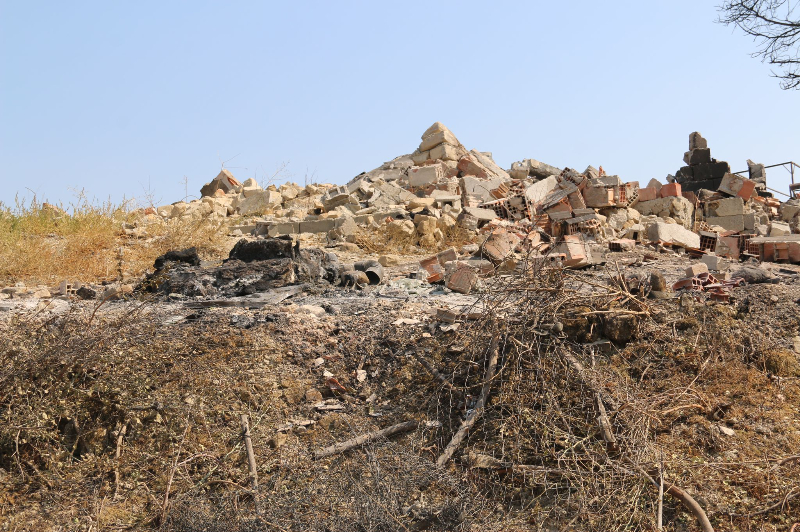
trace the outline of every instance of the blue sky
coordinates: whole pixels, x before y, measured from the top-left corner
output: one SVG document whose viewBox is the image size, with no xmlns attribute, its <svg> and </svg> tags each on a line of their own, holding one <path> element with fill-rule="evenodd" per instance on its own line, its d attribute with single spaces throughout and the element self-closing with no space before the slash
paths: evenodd
<svg viewBox="0 0 800 532">
<path fill-rule="evenodd" d="M 341 183 L 394 157 L 415 150 L 422 132 L 436 120 L 444 122 L 467 147 L 491 152 L 502 167 L 525 157 L 582 170 L 590 163 L 629 180 L 661 179 L 680 168 L 690 131 L 698 130 L 707 138 L 714 158 L 730 161 L 734 171 L 745 169 L 747 157 L 768 164 L 800 159 L 800 91 L 781 91 L 768 66 L 749 56 L 756 44 L 738 32 L 715 23 L 717 1 L 599 2 L 238 2 L 234 1 L 46 2 L 0 0 L 0 202 L 13 205 L 15 194 L 68 204 L 82 188 L 91 197 L 116 201 L 132 196 L 146 202 L 147 190 L 160 205 L 184 198 L 184 175 L 191 195 L 219 172 L 222 160 L 240 180 L 253 176 L 263 182 L 285 163 L 280 180 Z M 786 191 L 789 173 L 777 168 L 767 173 L 770 186 Z"/>
</svg>

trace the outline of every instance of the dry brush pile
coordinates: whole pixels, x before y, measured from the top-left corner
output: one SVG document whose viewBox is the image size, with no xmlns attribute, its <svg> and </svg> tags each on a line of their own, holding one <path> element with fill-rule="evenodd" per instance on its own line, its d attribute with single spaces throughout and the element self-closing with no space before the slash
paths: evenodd
<svg viewBox="0 0 800 532">
<path fill-rule="evenodd" d="M 165 325 L 163 311 L 148 303 L 121 305 L 107 312 L 87 307 L 62 317 L 23 316 L 3 325 L 0 353 L 0 516 L 19 530 L 68 529 L 165 529 L 177 532 L 283 530 L 655 530 L 660 516 L 665 530 L 789 529 L 800 491 L 800 429 L 798 371 L 770 326 L 750 320 L 764 297 L 759 286 L 736 289 L 737 304 L 721 305 L 685 298 L 662 302 L 643 298 L 649 288 L 612 268 L 604 274 L 571 272 L 531 258 L 518 274 L 491 279 L 480 303 L 481 318 L 444 331 L 433 322 L 414 333 L 391 326 L 391 306 L 367 308 L 366 297 L 352 303 L 358 311 L 309 327 L 269 308 L 251 317 L 252 328 L 235 328 L 229 315 L 204 310 L 177 325 Z M 322 391 L 333 412 L 321 414 L 303 399 L 311 387 Z M 251 475 L 240 415 L 249 416 L 255 467 Z M 320 356 L 337 379 L 319 384 L 311 362 Z M 360 370 L 372 376 L 363 383 L 355 378 Z M 401 426 L 393 435 L 379 430 Z"/>
</svg>

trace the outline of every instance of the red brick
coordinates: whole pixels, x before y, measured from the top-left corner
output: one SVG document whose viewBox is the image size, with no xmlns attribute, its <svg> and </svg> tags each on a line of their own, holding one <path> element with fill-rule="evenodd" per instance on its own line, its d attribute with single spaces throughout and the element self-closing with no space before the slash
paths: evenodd
<svg viewBox="0 0 800 532">
<path fill-rule="evenodd" d="M 682 197 L 681 189 L 681 185 L 678 183 L 669 183 L 661 187 L 660 193 L 661 197 L 672 197 L 670 196 L 678 197 Z"/>
<path fill-rule="evenodd" d="M 745 201 L 749 199 L 753 194 L 755 186 L 755 182 L 751 180 L 744 180 L 742 186 L 736 195 L 745 199 Z"/>
<path fill-rule="evenodd" d="M 657 199 L 659 196 L 659 190 L 653 187 L 639 188 L 639 195 L 638 199 L 641 203 L 641 201 L 649 201 Z"/>
</svg>

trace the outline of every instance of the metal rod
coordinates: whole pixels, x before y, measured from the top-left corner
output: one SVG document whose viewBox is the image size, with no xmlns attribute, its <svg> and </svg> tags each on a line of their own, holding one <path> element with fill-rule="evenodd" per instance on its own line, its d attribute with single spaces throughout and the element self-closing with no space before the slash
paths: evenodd
<svg viewBox="0 0 800 532">
<path fill-rule="evenodd" d="M 766 189 L 771 191 L 791 198 L 792 196 L 789 194 L 787 194 L 771 188 L 770 187 L 766 187 Z"/>
</svg>

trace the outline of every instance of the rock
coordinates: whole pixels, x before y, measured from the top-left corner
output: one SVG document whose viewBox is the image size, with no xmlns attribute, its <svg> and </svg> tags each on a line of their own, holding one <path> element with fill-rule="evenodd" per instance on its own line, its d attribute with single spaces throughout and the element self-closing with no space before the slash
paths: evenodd
<svg viewBox="0 0 800 532">
<path fill-rule="evenodd" d="M 726 426 L 722 425 L 718 425 L 718 427 L 721 433 L 727 436 L 731 436 L 735 435 L 735 431 L 732 429 Z"/>
<path fill-rule="evenodd" d="M 410 220 L 395 220 L 386 225 L 387 232 L 390 236 L 399 237 L 413 237 L 416 231 L 414 223 Z"/>
<path fill-rule="evenodd" d="M 96 291 L 88 286 L 83 285 L 76 291 L 76 295 L 83 300 L 95 299 L 97 295 Z"/>
<path fill-rule="evenodd" d="M 309 388 L 305 393 L 305 400 L 310 403 L 317 403 L 323 401 L 323 395 L 318 389 L 314 388 Z M 324 363 L 324 358 L 323 361 Z"/>
<path fill-rule="evenodd" d="M 326 314 L 326 310 L 322 307 L 319 306 L 306 304 L 307 305 L 302 305 L 298 308 L 297 313 L 310 314 L 315 316 L 320 317 Z"/>
<path fill-rule="evenodd" d="M 742 278 L 749 284 L 770 283 L 774 282 L 775 278 L 767 271 L 761 268 L 753 266 L 746 266 L 730 274 L 732 278 Z"/>
<path fill-rule="evenodd" d="M 396 266 L 400 264 L 400 261 L 396 257 L 387 255 L 383 255 L 378 258 L 378 261 L 382 266 L 387 267 Z"/>
<path fill-rule="evenodd" d="M 637 316 L 629 314 L 618 313 L 606 314 L 603 323 L 603 331 L 605 336 L 610 340 L 619 345 L 624 345 L 632 338 L 636 330 L 638 323 Z"/>
<path fill-rule="evenodd" d="M 651 290 L 657 292 L 665 292 L 669 291 L 669 287 L 666 280 L 665 276 L 662 272 L 657 270 L 653 270 L 650 275 L 650 282 Z"/>
</svg>

